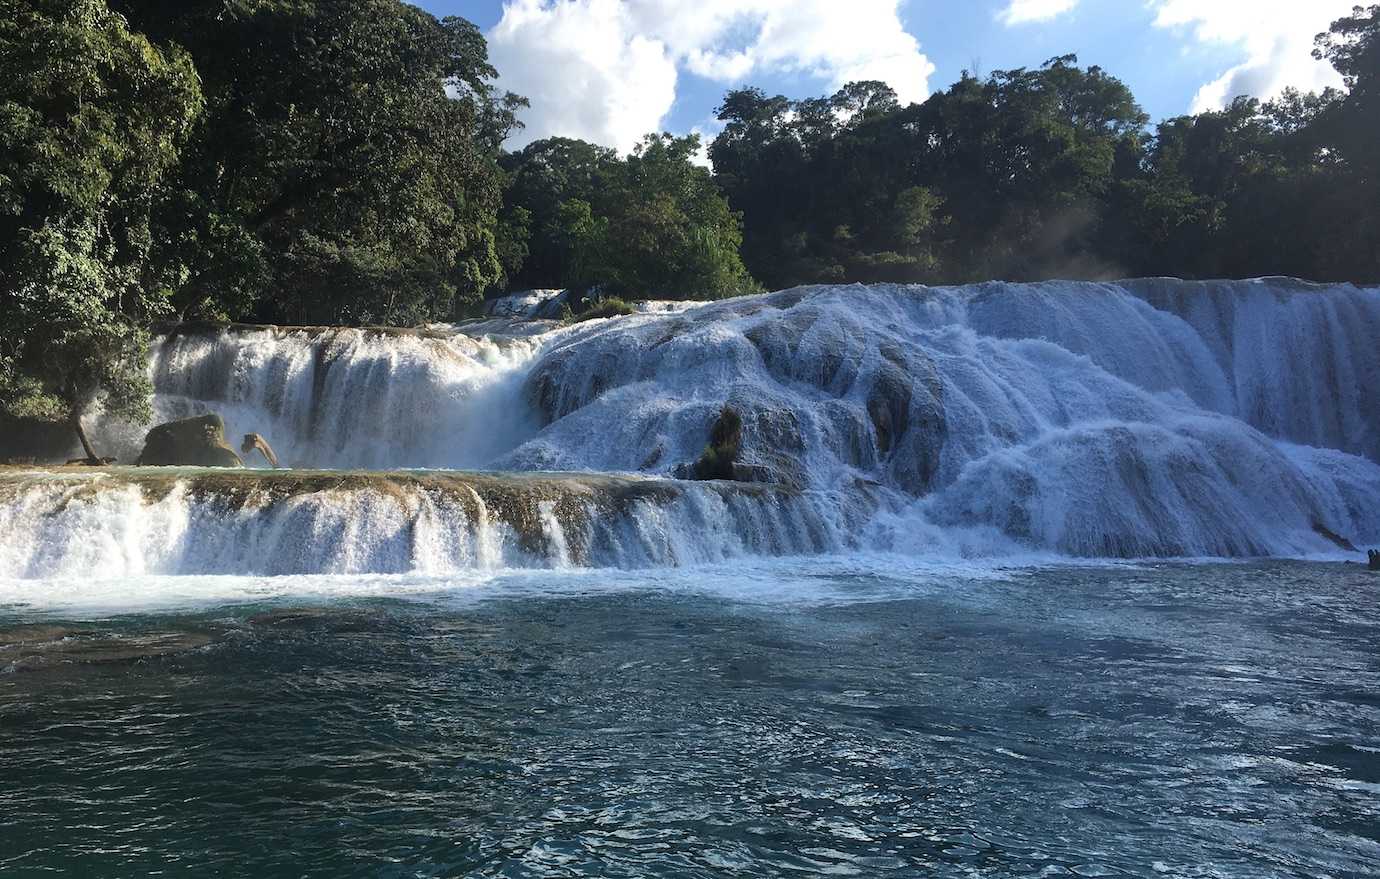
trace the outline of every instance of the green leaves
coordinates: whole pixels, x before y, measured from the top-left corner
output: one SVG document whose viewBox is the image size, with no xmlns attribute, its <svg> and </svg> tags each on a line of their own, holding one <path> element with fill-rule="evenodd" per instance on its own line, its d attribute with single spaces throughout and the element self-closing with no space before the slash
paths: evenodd
<svg viewBox="0 0 1380 879">
<path fill-rule="evenodd" d="M 716 299 L 757 290 L 738 254 L 742 239 L 740 217 L 730 210 L 708 170 L 693 163 L 699 148 L 698 136 L 649 135 L 631 156 L 621 159 L 610 150 L 577 141 L 556 138 L 536 142 L 506 160 L 511 178 L 506 199 L 530 218 L 530 256 L 514 283 L 535 286 L 598 287 L 635 298 Z"/>
<path fill-rule="evenodd" d="M 515 124 L 521 98 L 495 92 L 483 37 L 471 23 L 455 17 L 443 21 L 398 0 L 242 0 L 232 5 L 204 0 L 115 0 L 137 25 L 188 48 L 204 81 L 209 110 L 181 162 L 182 198 L 159 218 L 162 232 L 175 242 L 191 270 L 175 296 L 179 313 L 197 317 L 233 316 L 288 323 L 415 323 L 452 317 L 504 277 L 497 242 L 502 176 L 496 161 L 498 145 Z"/>
<path fill-rule="evenodd" d="M 148 322 L 168 314 L 168 297 L 184 269 L 154 233 L 152 217 L 167 196 L 167 182 L 185 138 L 203 106 L 195 72 L 184 53 L 156 48 L 98 0 L 10 0 L 0 4 L 0 257 L 0 407 L 24 416 L 62 421 L 100 397 L 106 412 L 135 419 L 148 415 L 148 385 L 144 373 Z"/>
</svg>

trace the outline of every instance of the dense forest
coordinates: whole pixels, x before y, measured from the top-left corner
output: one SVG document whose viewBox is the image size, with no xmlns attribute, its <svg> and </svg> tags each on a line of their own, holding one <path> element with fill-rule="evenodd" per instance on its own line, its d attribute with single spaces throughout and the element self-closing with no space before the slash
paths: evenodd
<svg viewBox="0 0 1380 879">
<path fill-rule="evenodd" d="M 919 105 L 902 106 L 882 82 L 853 82 L 831 96 L 797 101 L 745 87 L 726 94 L 718 111 L 725 128 L 707 147 L 713 170 L 698 165 L 699 138 L 652 133 L 629 156 L 576 140 L 551 137 L 510 153 L 502 145 L 521 123 L 525 99 L 499 90 L 482 33 L 464 18 L 441 19 L 397 0 L 0 0 L 0 409 L 25 418 L 74 422 L 98 395 L 106 411 L 141 420 L 149 412 L 144 360 L 150 327 L 170 318 L 347 324 L 410 324 L 463 317 L 484 299 L 511 289 L 560 286 L 634 298 L 714 298 L 802 283 L 853 281 L 949 282 L 1166 275 L 1194 278 L 1286 274 L 1322 280 L 1380 281 L 1380 6 L 1358 7 L 1316 40 L 1316 54 L 1342 73 L 1346 89 L 1235 102 L 1226 110 L 1150 123 L 1128 88 L 1108 72 L 1065 55 L 1040 67 L 964 77 Z"/>
</svg>

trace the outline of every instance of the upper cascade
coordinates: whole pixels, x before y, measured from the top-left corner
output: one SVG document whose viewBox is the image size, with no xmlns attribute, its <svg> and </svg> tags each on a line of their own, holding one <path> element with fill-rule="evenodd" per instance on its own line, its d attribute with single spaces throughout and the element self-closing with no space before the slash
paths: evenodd
<svg viewBox="0 0 1380 879">
<path fill-rule="evenodd" d="M 289 466 L 320 468 L 413 468 L 628 472 L 667 476 L 683 472 L 704 450 L 711 426 L 726 406 L 743 419 L 741 467 L 748 479 L 865 500 L 873 511 L 865 544 L 896 551 L 1001 554 L 1034 550 L 1080 556 L 1238 556 L 1335 551 L 1323 532 L 1372 543 L 1380 534 L 1380 409 L 1368 396 L 1380 380 L 1380 290 L 1277 279 L 1220 283 L 1150 279 L 1116 283 L 985 284 L 946 288 L 890 285 L 813 287 L 566 326 L 543 324 L 507 332 L 500 323 L 414 332 L 249 328 L 170 333 L 157 342 L 151 364 L 158 420 L 214 411 L 224 415 L 228 434 L 261 433 Z M 94 432 L 128 461 L 144 430 L 104 424 Z"/>
</svg>

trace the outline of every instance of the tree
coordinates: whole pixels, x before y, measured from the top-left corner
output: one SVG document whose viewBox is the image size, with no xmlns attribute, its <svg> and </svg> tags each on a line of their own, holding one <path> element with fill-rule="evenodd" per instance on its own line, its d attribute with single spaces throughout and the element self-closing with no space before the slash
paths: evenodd
<svg viewBox="0 0 1380 879">
<path fill-rule="evenodd" d="M 442 21 L 400 0 L 188 0 L 117 0 L 139 26 L 189 48 L 203 80 L 209 108 L 182 169 L 183 198 L 163 220 L 166 232 L 181 244 L 194 271 L 178 291 L 177 306 L 184 315 L 318 323 L 411 323 L 447 317 L 500 281 L 503 272 L 498 234 L 502 178 L 496 159 L 498 143 L 514 128 L 522 99 L 495 92 L 483 37 L 471 23 L 454 17 Z"/>
<path fill-rule="evenodd" d="M 693 163 L 701 144 L 698 135 L 680 137 L 650 134 L 618 168 L 600 206 L 608 224 L 603 262 L 607 269 L 606 281 L 614 291 L 648 298 L 717 299 L 758 290 L 738 255 L 742 241 L 741 218 L 733 212 L 717 189 L 708 170 Z"/>
<path fill-rule="evenodd" d="M 1331 62 L 1343 78 L 1347 92 L 1327 104 L 1315 123 L 1319 138 L 1337 158 L 1339 185 L 1331 190 L 1330 207 L 1332 216 L 1345 219 L 1335 230 L 1338 236 L 1327 248 L 1334 276 L 1380 280 L 1380 215 L 1374 207 L 1380 200 L 1380 5 L 1355 6 L 1351 15 L 1335 21 L 1328 32 L 1317 36 L 1315 55 Z"/>
<path fill-rule="evenodd" d="M 631 155 L 621 159 L 612 150 L 560 137 L 538 141 L 504 160 L 511 176 L 507 196 L 509 204 L 527 211 L 531 219 L 530 255 L 519 277 L 530 286 L 598 287 L 610 293 L 645 298 L 714 299 L 758 290 L 744 267 L 738 252 L 742 242 L 741 218 L 730 210 L 708 170 L 693 163 L 700 144 L 697 136 L 677 138 L 665 134 L 648 136 Z"/>
<path fill-rule="evenodd" d="M 517 152 L 505 155 L 501 161 L 508 177 L 504 199 L 510 210 L 520 210 L 526 213 L 529 252 L 511 281 L 512 286 L 532 288 L 571 284 L 573 278 L 583 276 L 583 268 L 576 270 L 571 264 L 577 241 L 585 234 L 574 225 L 582 222 L 581 210 L 574 203 L 583 204 L 588 211 L 600 192 L 606 189 L 619 159 L 615 151 L 579 140 L 556 137 L 536 141 Z"/>
<path fill-rule="evenodd" d="M 154 46 L 99 0 L 0 0 L 0 296 L 0 406 L 14 416 L 71 423 L 90 459 L 97 457 L 81 426 L 81 416 L 98 398 L 107 413 L 138 422 L 149 417 L 149 387 L 146 377 L 147 323 L 168 313 L 173 288 L 181 282 L 186 270 L 153 233 L 153 216 L 166 195 L 165 184 L 178 159 L 180 147 L 203 105 L 194 68 L 183 51 Z"/>
<path fill-rule="evenodd" d="M 1034 70 L 998 71 L 984 81 L 968 76 L 921 104 L 902 108 L 891 90 L 879 82 L 849 83 L 831 97 L 794 102 L 749 88 L 728 93 L 718 111 L 725 128 L 709 149 L 716 175 L 732 206 L 745 217 L 744 257 L 749 269 L 772 286 L 811 282 L 964 280 L 1002 276 L 1021 280 L 1059 273 L 1099 276 L 1107 271 L 1095 254 L 1104 244 L 1104 226 L 1118 175 L 1138 166 L 1146 117 L 1125 85 L 1096 67 L 1079 68 L 1075 56 L 1061 56 Z"/>
<path fill-rule="evenodd" d="M 1143 164 L 1144 173 L 1123 183 L 1123 226 L 1134 231 L 1123 251 L 1138 272 L 1208 277 L 1285 274 L 1324 280 L 1374 280 L 1380 277 L 1380 222 L 1374 207 L 1380 203 L 1380 102 L 1380 6 L 1357 8 L 1317 38 L 1315 56 L 1335 64 L 1348 90 L 1305 95 L 1289 89 L 1269 104 L 1242 97 L 1225 109 L 1161 122 Z"/>
</svg>

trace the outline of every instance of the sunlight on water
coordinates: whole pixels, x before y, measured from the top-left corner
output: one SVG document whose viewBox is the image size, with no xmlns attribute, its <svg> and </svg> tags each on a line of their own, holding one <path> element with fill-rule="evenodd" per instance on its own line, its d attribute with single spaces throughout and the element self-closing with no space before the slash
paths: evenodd
<svg viewBox="0 0 1380 879">
<path fill-rule="evenodd" d="M 257 875 L 686 876 L 1033 876 L 1038 875 L 1371 876 L 1380 856 L 1380 669 L 1375 662 L 1380 578 L 1353 565 L 1284 563 L 956 568 L 875 557 L 646 572 L 508 571 L 470 577 L 139 578 L 6 583 L 0 625 L 0 747 L 4 754 L 2 871 L 19 876 L 42 867 L 89 875 L 228 872 Z"/>
</svg>

